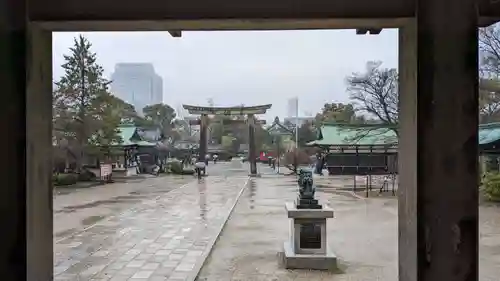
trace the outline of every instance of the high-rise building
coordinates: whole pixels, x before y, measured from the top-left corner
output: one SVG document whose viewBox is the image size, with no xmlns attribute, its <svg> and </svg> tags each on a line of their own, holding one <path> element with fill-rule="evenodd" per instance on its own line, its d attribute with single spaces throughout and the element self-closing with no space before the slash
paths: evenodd
<svg viewBox="0 0 500 281">
<path fill-rule="evenodd" d="M 138 113 L 142 113 L 142 109 L 146 106 L 163 102 L 163 80 L 155 71 L 154 66 L 150 63 L 119 63 L 115 65 L 114 73 L 111 76 L 111 90 L 114 95 L 127 102 L 133 105 Z"/>
<path fill-rule="evenodd" d="M 294 125 L 295 126 L 301 127 L 303 125 L 307 123 L 311 123 L 314 122 L 315 118 L 316 117 L 308 116 L 302 117 L 298 116 L 300 117 L 285 117 L 283 120 L 284 123 L 289 123 Z"/>
<path fill-rule="evenodd" d="M 288 99 L 287 108 L 287 117 L 284 118 L 284 122 L 294 124 L 292 125 L 297 126 L 299 127 L 306 123 L 310 123 L 314 121 L 315 118 L 314 118 L 310 112 L 306 112 L 305 116 L 300 116 L 298 102 L 298 97 L 296 97 Z"/>
<path fill-rule="evenodd" d="M 296 97 L 288 99 L 287 108 L 287 117 L 294 117 L 298 116 L 298 97 Z"/>
</svg>

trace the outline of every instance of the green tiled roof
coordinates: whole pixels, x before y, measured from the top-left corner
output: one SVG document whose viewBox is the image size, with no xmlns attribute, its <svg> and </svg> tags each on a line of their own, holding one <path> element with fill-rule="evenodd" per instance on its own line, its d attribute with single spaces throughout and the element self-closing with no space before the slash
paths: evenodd
<svg viewBox="0 0 500 281">
<path fill-rule="evenodd" d="M 122 126 L 117 130 L 119 130 L 122 141 L 121 145 L 125 146 L 130 145 L 134 145 L 135 143 L 131 141 L 131 139 L 136 131 L 137 128 L 133 126 Z"/>
<path fill-rule="evenodd" d="M 489 123 L 487 124 L 483 124 L 479 126 L 479 144 L 482 145 L 491 143 L 499 140 L 500 138 L 500 123 Z"/>
<path fill-rule="evenodd" d="M 343 124 L 326 124 L 321 127 L 320 132 L 321 138 L 315 141 L 308 143 L 308 145 L 372 145 L 395 144 L 397 143 L 397 137 L 393 130 L 386 128 L 376 128 L 373 126 L 355 126 Z M 478 137 L 479 145 L 484 145 L 495 142 L 500 140 L 500 122 L 479 125 Z"/>
<path fill-rule="evenodd" d="M 133 145 L 144 146 L 156 146 L 156 144 L 154 143 L 143 140 L 131 140 L 134 135 L 137 129 L 137 127 L 133 126 L 121 126 L 117 129 L 119 130 L 122 141 L 120 144 L 116 144 L 116 145 L 123 146 L 129 146 Z"/>
<path fill-rule="evenodd" d="M 380 145 L 397 144 L 397 137 L 394 131 L 387 127 L 375 126 L 372 125 L 368 126 L 357 126 L 342 124 L 325 124 L 320 129 L 320 134 L 321 138 L 315 141 L 308 143 L 308 145 L 323 145 L 327 146 L 336 145 Z"/>
</svg>

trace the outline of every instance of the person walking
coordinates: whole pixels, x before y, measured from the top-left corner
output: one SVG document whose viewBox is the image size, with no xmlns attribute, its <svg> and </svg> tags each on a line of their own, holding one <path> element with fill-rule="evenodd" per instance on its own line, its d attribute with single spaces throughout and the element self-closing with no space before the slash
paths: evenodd
<svg viewBox="0 0 500 281">
<path fill-rule="evenodd" d="M 208 166 L 208 163 L 210 159 L 210 155 L 208 154 L 206 154 L 205 157 L 205 165 Z"/>
</svg>

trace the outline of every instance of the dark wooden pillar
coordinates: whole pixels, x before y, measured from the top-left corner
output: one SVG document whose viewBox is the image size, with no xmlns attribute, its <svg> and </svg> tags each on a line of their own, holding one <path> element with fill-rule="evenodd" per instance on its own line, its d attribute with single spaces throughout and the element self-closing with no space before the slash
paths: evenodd
<svg viewBox="0 0 500 281">
<path fill-rule="evenodd" d="M 399 132 L 398 172 L 399 176 L 398 201 L 398 217 L 399 237 L 398 241 L 399 261 L 399 281 L 417 281 L 417 184 L 417 140 L 418 136 L 417 127 L 417 40 L 416 20 L 413 20 L 399 30 L 399 121 L 400 125 Z"/>
<path fill-rule="evenodd" d="M 24 0 L 0 0 L 0 16 L 2 20 L 0 26 L 0 80 L 2 99 L 0 110 L 1 117 L 2 145 L 5 149 L 0 174 L 2 185 L 0 189 L 0 223 L 3 227 L 0 245 L 0 276 L 6 280 L 26 280 L 27 273 L 26 206 L 26 145 L 26 114 L 26 81 L 27 59 L 26 55 L 27 41 L 26 4 Z"/>
<path fill-rule="evenodd" d="M 27 280 L 53 280 L 53 247 L 52 166 L 53 154 L 52 149 L 52 32 L 42 29 L 31 23 L 29 27 L 28 64 L 26 105 L 26 153 L 27 227 L 27 259 L 28 267 Z"/>
<path fill-rule="evenodd" d="M 416 57 L 418 61 L 416 69 L 416 92 L 407 85 L 401 84 L 401 150 L 400 167 L 401 181 L 399 222 L 400 238 L 399 246 L 400 256 L 400 281 L 467 281 L 478 280 L 478 158 L 478 104 L 477 73 L 478 69 L 477 24 L 476 0 L 418 0 L 416 27 Z M 402 68 L 403 79 L 412 75 L 411 70 Z M 413 172 L 406 166 L 413 166 Z M 405 97 L 406 94 L 415 96 Z"/>
<path fill-rule="evenodd" d="M 3 186 L 0 190 L 0 222 L 3 227 L 0 250 L 0 275 L 6 280 L 53 280 L 52 196 L 51 177 L 52 158 L 51 125 L 52 61 L 51 34 L 27 23 L 25 0 L 0 0 L 0 16 L 3 20 L 0 26 L 0 84 L 2 88 L 1 118 L 2 146 L 6 148 L 0 171 Z"/>
<path fill-rule="evenodd" d="M 199 154 L 198 161 L 203 162 L 205 161 L 205 157 L 207 153 L 207 137 L 209 121 L 208 119 L 208 115 L 204 114 L 202 114 L 200 118 L 200 135 L 199 150 Z"/>
<path fill-rule="evenodd" d="M 250 171 L 250 175 L 257 175 L 257 170 L 256 161 L 257 155 L 255 143 L 255 118 L 253 114 L 248 114 L 247 120 L 248 124 L 248 132 L 249 146 L 248 150 L 249 152 L 248 159 L 249 157 Z"/>
</svg>

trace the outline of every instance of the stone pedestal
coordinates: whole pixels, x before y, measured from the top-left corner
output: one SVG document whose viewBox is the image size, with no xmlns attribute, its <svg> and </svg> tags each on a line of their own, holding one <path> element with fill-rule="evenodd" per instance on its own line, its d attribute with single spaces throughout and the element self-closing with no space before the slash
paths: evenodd
<svg viewBox="0 0 500 281">
<path fill-rule="evenodd" d="M 322 209 L 322 205 L 320 205 L 316 199 L 312 198 L 305 198 L 307 199 L 300 198 L 300 194 L 297 199 L 296 208 L 299 209 Z"/>
<path fill-rule="evenodd" d="M 284 250 L 282 254 L 283 263 L 286 268 L 293 269 L 304 269 L 331 270 L 337 268 L 337 259 L 333 252 L 329 249 L 327 242 L 327 235 L 326 226 L 327 218 L 333 218 L 334 214 L 332 209 L 325 205 L 320 209 L 298 209 L 295 203 L 286 203 L 287 214 L 290 221 L 290 240 L 284 243 Z"/>
</svg>

